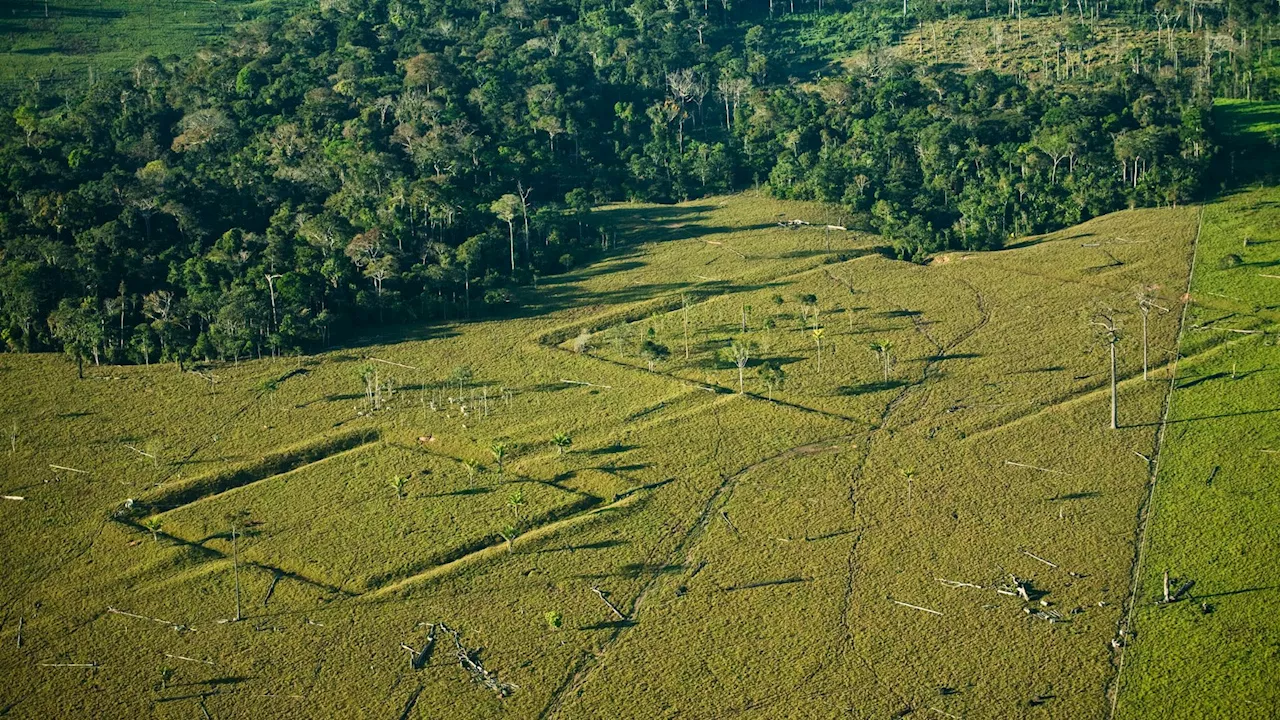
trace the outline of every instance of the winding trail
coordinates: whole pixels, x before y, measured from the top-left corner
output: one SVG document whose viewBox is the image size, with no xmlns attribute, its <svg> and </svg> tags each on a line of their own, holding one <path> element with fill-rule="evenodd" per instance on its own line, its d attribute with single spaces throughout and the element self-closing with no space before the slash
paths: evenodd
<svg viewBox="0 0 1280 720">
<path fill-rule="evenodd" d="M 918 319 L 913 316 L 915 330 L 938 350 L 927 360 L 919 381 L 906 385 L 886 404 L 874 429 L 863 444 L 863 453 L 858 465 L 851 475 L 848 498 L 851 524 L 857 528 L 859 517 L 858 492 L 876 438 L 884 432 L 887 423 L 897 409 L 913 390 L 924 387 L 950 352 L 972 337 L 989 322 L 990 316 L 981 292 L 969 282 L 960 280 L 973 292 L 980 318 L 978 322 L 965 330 L 944 345 L 936 341 Z M 895 698 L 907 709 L 915 706 L 911 700 L 882 678 L 868 658 L 857 650 L 850 618 L 852 609 L 854 585 L 858 571 L 857 552 L 865 530 L 873 526 L 871 522 L 865 522 L 851 544 L 847 561 L 847 574 L 840 618 L 847 649 L 852 651 L 859 662 L 885 693 Z"/>
<path fill-rule="evenodd" d="M 851 440 L 857 436 L 847 434 L 809 442 L 788 448 L 754 462 L 731 475 L 722 477 L 721 482 L 709 496 L 695 519 L 684 532 L 668 555 L 669 560 L 659 567 L 670 565 L 673 560 L 688 564 L 692 559 L 693 550 L 704 535 L 715 513 L 726 504 L 741 479 L 759 467 L 795 456 L 825 450 L 834 445 Z M 630 604 L 627 622 L 616 625 L 611 633 L 594 653 L 581 656 L 564 682 L 555 691 L 538 718 L 554 718 L 560 715 L 565 699 L 587 683 L 596 669 L 601 665 L 609 649 L 631 628 L 637 626 L 637 620 L 645 605 L 645 601 L 660 584 L 664 574 L 659 569 L 652 573 Z M 719 455 L 721 433 L 718 437 L 715 455 Z"/>
</svg>

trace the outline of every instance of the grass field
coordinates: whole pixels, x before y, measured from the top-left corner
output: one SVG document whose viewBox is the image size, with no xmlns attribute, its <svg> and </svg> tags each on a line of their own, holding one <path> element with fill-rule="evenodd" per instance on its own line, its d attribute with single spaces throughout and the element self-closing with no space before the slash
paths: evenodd
<svg viewBox="0 0 1280 720">
<path fill-rule="evenodd" d="M 1275 717 L 1280 707 L 1273 669 L 1280 660 L 1280 637 L 1272 607 L 1280 592 L 1275 576 L 1276 558 L 1280 556 L 1280 499 L 1274 481 L 1280 454 L 1280 397 L 1275 333 L 1280 317 L 1275 267 L 1280 267 L 1280 193 L 1274 190 L 1243 192 L 1206 208 L 1183 344 L 1184 359 L 1179 363 L 1158 474 L 1148 516 L 1148 532 L 1134 605 L 1132 646 L 1126 650 L 1117 717 Z M 1164 603 L 1164 572 L 1168 571 L 1173 602 Z"/>
<path fill-rule="evenodd" d="M 608 260 L 543 282 L 516 318 L 390 331 L 362 346 L 309 357 L 203 367 L 204 377 L 167 367 L 93 367 L 83 382 L 62 357 L 0 355 L 4 496 L 3 556 L 0 713 L 15 717 L 251 716 L 466 717 L 879 717 L 941 713 L 959 717 L 1102 717 L 1109 711 L 1115 639 L 1130 591 L 1137 522 L 1167 394 L 1199 209 L 1123 211 L 995 253 L 941 255 L 926 267 L 886 259 L 871 236 L 817 229 L 833 219 L 823 208 L 747 194 L 669 206 L 615 205 L 594 211 L 624 242 Z M 401 644 L 421 649 L 433 623 L 446 623 L 513 692 L 506 698 L 468 679 L 446 634 L 418 670 Z M 1263 196 L 1209 207 L 1205 216 L 1258 226 L 1244 263 L 1268 262 L 1276 212 Z M 1177 393 L 1198 392 L 1180 379 L 1262 339 L 1204 331 L 1182 349 Z M 1108 308 L 1119 316 L 1120 430 L 1108 430 L 1107 352 L 1088 320 Z M 1150 596 L 1151 569 L 1167 563 L 1213 588 L 1208 570 L 1176 559 L 1160 528 L 1185 509 L 1163 509 L 1157 494 L 1141 598 Z M 1126 693 L 1154 686 L 1142 658 L 1147 606 L 1138 602 L 1139 641 L 1122 676 Z M 1170 311 L 1151 314 L 1145 382 L 1136 291 L 1146 285 Z M 358 370 L 372 362 L 389 391 L 377 410 L 366 401 Z M 1264 602 L 1263 592 L 1220 597 L 1212 623 L 1232 619 L 1236 601 Z M 741 379 L 725 350 L 744 339 L 753 345 Z M 1245 270 L 1213 288 L 1247 303 Z M 636 349 L 646 338 L 671 350 L 652 369 Z M 785 369 L 786 383 L 770 389 L 760 376 L 765 361 Z M 250 511 L 233 552 L 228 513 Z M 1267 583 L 1236 569 L 1225 591 Z M 1199 290 L 1187 323 L 1210 321 Z M 233 618 L 238 564 L 244 620 Z M 1191 403 L 1175 398 L 1174 417 L 1195 417 Z M 798 217 L 820 225 L 789 230 L 777 222 Z M 1257 657 L 1239 659 L 1235 672 L 1266 667 Z M 574 441 L 564 454 L 550 440 L 560 432 Z M 1217 262 L 1202 237 L 1200 264 Z M 1241 374 L 1262 362 L 1239 355 Z M 1190 603 L 1159 611 L 1180 619 Z M 506 448 L 499 474 L 493 444 Z"/>
<path fill-rule="evenodd" d="M 293 0 L 225 0 L 216 3 L 205 0 L 49 0 L 11 0 L 0 13 L 0 88 L 14 88 L 30 82 L 89 82 L 91 72 L 99 76 L 131 68 L 139 58 L 149 54 L 159 57 L 188 55 L 201 45 L 214 39 L 237 22 L 250 18 L 272 5 L 280 5 Z"/>
</svg>

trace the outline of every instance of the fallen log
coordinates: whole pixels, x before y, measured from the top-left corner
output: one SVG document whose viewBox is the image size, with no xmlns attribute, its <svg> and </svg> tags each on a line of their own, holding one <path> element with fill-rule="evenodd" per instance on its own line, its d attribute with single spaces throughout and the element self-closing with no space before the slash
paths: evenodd
<svg viewBox="0 0 1280 720">
<path fill-rule="evenodd" d="M 475 651 L 466 648 L 460 641 L 460 633 L 440 623 L 439 629 L 452 635 L 456 651 L 456 657 L 461 667 L 471 675 L 473 681 L 482 683 L 501 697 L 506 697 L 519 688 L 515 684 L 499 682 L 495 674 L 485 669 L 482 665 L 474 656 Z"/>
<path fill-rule="evenodd" d="M 891 602 L 897 605 L 936 615 L 941 616 L 942 612 L 919 606 L 891 599 L 890 597 Z"/>
<path fill-rule="evenodd" d="M 592 586 L 591 589 L 612 612 L 616 615 L 619 620 L 627 620 L 626 616 L 607 598 L 607 593 L 603 591 L 596 586 Z"/>
</svg>

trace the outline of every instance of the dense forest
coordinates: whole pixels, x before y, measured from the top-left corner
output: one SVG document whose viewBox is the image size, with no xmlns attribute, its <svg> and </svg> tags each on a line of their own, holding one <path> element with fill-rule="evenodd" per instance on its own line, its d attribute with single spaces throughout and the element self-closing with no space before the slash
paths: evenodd
<svg viewBox="0 0 1280 720">
<path fill-rule="evenodd" d="M 9 351 L 57 349 L 97 362 L 149 362 L 290 353 L 325 346 L 374 323 L 451 319 L 511 311 L 544 275 L 565 271 L 607 250 L 613 230 L 593 221 L 592 206 L 619 200 L 671 201 L 755 187 L 778 196 L 835 203 L 852 225 L 880 233 L 903 260 L 921 260 L 941 248 L 996 249 L 1010 238 L 1059 228 L 1118 208 L 1182 203 L 1205 192 L 1215 147 L 1210 108 L 1213 97 L 1277 97 L 1269 34 L 1278 10 L 1275 2 L 1012 2 L 792 2 L 553 0 L 325 0 L 309 8 L 274 12 L 239 27 L 189 59 L 143 57 L 127 75 L 74 86 L 30 86 L 4 100 L 0 120 L 0 332 Z M 1136 51 L 1068 76 L 1053 72 L 1064 46 L 1038 68 L 1012 74 L 909 63 L 884 51 L 910 29 L 936 16 L 1059 16 L 1073 46 L 1106 42 L 1093 23 L 1115 17 L 1156 31 L 1158 53 Z M 814 60 L 834 51 L 857 55 L 847 72 Z"/>
</svg>

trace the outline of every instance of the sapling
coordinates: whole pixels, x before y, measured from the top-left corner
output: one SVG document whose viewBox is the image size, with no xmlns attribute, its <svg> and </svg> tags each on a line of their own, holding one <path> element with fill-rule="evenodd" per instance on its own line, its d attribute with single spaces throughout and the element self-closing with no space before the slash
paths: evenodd
<svg viewBox="0 0 1280 720">
<path fill-rule="evenodd" d="M 563 623 L 563 619 L 561 613 L 554 611 L 547 611 L 544 615 L 544 619 L 549 629 L 553 631 L 560 629 Z"/>
<path fill-rule="evenodd" d="M 158 518 L 152 517 L 144 520 L 144 526 L 153 536 L 153 541 L 158 543 L 158 534 L 162 527 L 162 521 Z"/>
<path fill-rule="evenodd" d="M 405 488 L 407 483 L 407 478 L 400 475 L 396 475 L 389 481 L 389 485 L 394 489 L 397 499 L 404 499 L 406 496 Z"/>
<path fill-rule="evenodd" d="M 769 401 L 772 401 L 772 394 L 775 389 L 780 389 L 784 386 L 786 378 L 785 370 L 781 366 L 774 362 L 768 362 L 763 365 L 758 372 L 760 376 L 767 388 Z"/>
<path fill-rule="evenodd" d="M 523 523 L 522 511 L 526 503 L 522 489 L 516 489 L 507 497 L 507 505 L 511 510 L 515 520 L 515 524 L 518 529 Z"/>
<path fill-rule="evenodd" d="M 910 506 L 912 494 L 912 485 L 915 472 L 914 468 L 904 468 L 899 471 L 903 478 L 905 479 L 907 488 L 907 501 L 910 511 Z"/>
<path fill-rule="evenodd" d="M 556 434 L 551 441 L 558 449 L 558 454 L 563 455 L 572 444 L 573 443 L 572 438 L 569 434 L 561 432 Z"/>
<path fill-rule="evenodd" d="M 497 465 L 497 474 L 502 475 L 504 471 L 504 462 L 508 449 L 506 445 L 502 443 L 493 443 L 490 448 L 490 452 Z"/>
<path fill-rule="evenodd" d="M 473 460 L 463 460 L 462 462 L 468 473 L 468 478 L 473 482 L 478 474 L 483 468 L 481 464 Z"/>
</svg>

